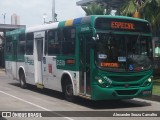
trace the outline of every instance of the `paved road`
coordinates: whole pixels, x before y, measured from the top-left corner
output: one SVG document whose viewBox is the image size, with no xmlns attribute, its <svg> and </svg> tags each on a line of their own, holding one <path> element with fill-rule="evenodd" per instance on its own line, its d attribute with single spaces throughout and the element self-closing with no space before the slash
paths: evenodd
<svg viewBox="0 0 160 120">
<path fill-rule="evenodd" d="M 56 112 L 59 111 L 74 111 L 69 113 L 70 114 L 78 114 L 73 112 L 76 111 L 99 111 L 103 113 L 103 111 L 115 111 L 115 113 L 119 111 L 160 111 L 160 103 L 158 102 L 141 99 L 137 99 L 118 101 L 104 101 L 94 102 L 86 100 L 79 98 L 77 98 L 76 102 L 72 103 L 66 101 L 61 93 L 50 90 L 42 90 L 38 89 L 33 86 L 28 86 L 28 88 L 26 89 L 21 89 L 19 86 L 19 82 L 8 78 L 1 70 L 0 75 L 0 111 L 53 111 L 52 114 L 60 117 L 56 117 L 34 118 L 0 118 L 0 120 L 57 120 L 55 119 L 62 120 L 105 120 L 109 119 L 110 120 L 115 120 L 136 119 L 138 118 L 136 117 L 79 117 L 67 116 L 63 113 Z M 151 120 L 149 119 L 156 120 L 160 118 L 156 117 L 141 117 L 137 119 L 139 119 L 146 120 Z M 86 116 L 87 115 L 89 114 L 94 116 L 94 113 L 85 112 Z M 84 114 L 79 112 L 80 116 Z"/>
</svg>

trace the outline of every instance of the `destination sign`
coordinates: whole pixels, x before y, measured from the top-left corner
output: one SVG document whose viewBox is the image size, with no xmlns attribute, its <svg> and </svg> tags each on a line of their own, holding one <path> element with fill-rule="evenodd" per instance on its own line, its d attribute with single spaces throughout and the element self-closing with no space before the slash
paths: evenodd
<svg viewBox="0 0 160 120">
<path fill-rule="evenodd" d="M 145 21 L 135 20 L 130 19 L 114 18 L 97 18 L 95 22 L 95 28 L 98 30 L 103 30 L 107 31 L 105 30 L 112 31 L 110 30 L 117 31 L 122 31 L 135 32 L 150 33 L 151 31 L 149 23 Z"/>
<path fill-rule="evenodd" d="M 100 65 L 102 67 L 117 67 L 115 68 L 119 67 L 118 63 L 111 63 L 105 62 L 101 62 Z"/>
<path fill-rule="evenodd" d="M 122 22 L 118 22 L 112 21 L 111 24 L 111 28 L 115 29 L 113 28 L 117 29 L 121 29 L 134 30 L 135 28 L 135 24 L 133 23 Z"/>
</svg>

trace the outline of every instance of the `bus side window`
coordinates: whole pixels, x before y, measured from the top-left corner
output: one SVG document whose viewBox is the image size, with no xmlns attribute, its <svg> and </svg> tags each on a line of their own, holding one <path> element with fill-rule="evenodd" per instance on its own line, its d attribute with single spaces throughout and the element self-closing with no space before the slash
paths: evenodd
<svg viewBox="0 0 160 120">
<path fill-rule="evenodd" d="M 61 31 L 57 30 L 52 30 L 48 31 L 48 55 L 55 55 L 60 54 L 61 44 L 59 43 L 61 43 L 60 39 L 59 35 L 60 37 L 59 32 Z"/>
<path fill-rule="evenodd" d="M 19 41 L 18 54 L 20 54 L 24 55 L 25 53 L 25 45 L 26 43 L 25 38 L 25 34 L 23 33 L 21 34 L 19 34 Z"/>
<path fill-rule="evenodd" d="M 63 30 L 62 45 L 62 54 L 67 55 L 74 55 L 75 53 L 75 41 L 76 37 L 75 39 L 76 33 L 75 28 L 71 27 L 67 27 L 69 28 L 64 28 Z"/>
<path fill-rule="evenodd" d="M 33 41 L 34 37 L 33 33 L 27 33 L 26 38 L 26 55 L 33 55 Z"/>
<path fill-rule="evenodd" d="M 12 52 L 12 36 L 7 36 L 6 39 L 6 54 L 11 54 Z"/>
<path fill-rule="evenodd" d="M 155 54 L 155 57 L 160 57 L 160 44 L 156 43 L 155 46 L 155 52 L 154 50 Z"/>
</svg>

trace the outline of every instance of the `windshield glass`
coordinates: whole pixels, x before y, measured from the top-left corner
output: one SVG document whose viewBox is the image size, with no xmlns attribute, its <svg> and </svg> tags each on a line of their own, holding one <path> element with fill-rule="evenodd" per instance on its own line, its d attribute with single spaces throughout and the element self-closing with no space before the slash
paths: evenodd
<svg viewBox="0 0 160 120">
<path fill-rule="evenodd" d="M 151 63 L 152 53 L 152 48 L 151 37 L 144 36 L 140 35 L 130 35 L 112 34 L 100 33 L 102 34 L 98 34 L 99 38 L 96 49 L 96 63 L 98 67 L 104 70 L 120 72 L 127 72 L 125 71 L 132 72 L 141 71 L 150 69 L 152 65 Z"/>
</svg>

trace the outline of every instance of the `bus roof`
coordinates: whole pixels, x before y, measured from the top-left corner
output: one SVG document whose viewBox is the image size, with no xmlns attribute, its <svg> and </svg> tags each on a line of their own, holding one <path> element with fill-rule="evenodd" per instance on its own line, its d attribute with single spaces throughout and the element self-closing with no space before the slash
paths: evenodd
<svg viewBox="0 0 160 120">
<path fill-rule="evenodd" d="M 89 24 L 93 25 L 94 20 L 99 17 L 104 18 L 111 18 L 122 19 L 126 19 L 138 21 L 147 22 L 146 20 L 137 18 L 130 17 L 124 16 L 119 16 L 103 15 L 92 15 L 90 16 L 82 17 L 74 19 L 67 20 L 65 21 L 57 22 L 49 24 L 42 25 L 34 27 L 33 27 L 26 29 L 26 32 L 30 32 L 43 30 L 52 29 L 60 28 L 70 26 L 74 26 L 80 24 L 84 24 L 91 23 Z"/>
<path fill-rule="evenodd" d="M 26 31 L 26 33 L 40 31 L 52 29 L 61 28 L 69 26 L 73 26 L 81 24 L 88 24 L 88 23 L 92 25 L 94 24 L 95 19 L 100 17 L 101 18 L 109 18 L 124 19 L 133 20 L 138 21 L 147 22 L 146 20 L 137 18 L 123 16 L 119 16 L 103 15 L 92 15 L 90 16 L 82 17 L 74 19 L 67 20 L 65 21 L 57 22 L 49 24 L 41 25 L 33 27 L 27 28 L 26 29 L 25 33 Z M 24 29 L 20 29 L 16 30 L 8 32 L 7 33 L 6 35 L 13 34 L 18 34 L 16 33 L 24 32 Z"/>
<path fill-rule="evenodd" d="M 18 29 L 11 31 L 6 32 L 6 36 L 15 35 L 13 34 L 18 34 L 25 33 L 25 28 L 22 28 Z"/>
<path fill-rule="evenodd" d="M 55 22 L 55 23 L 48 24 L 36 26 L 32 27 L 26 28 L 26 31 L 27 33 L 32 32 L 40 31 L 47 30 L 51 29 L 58 28 L 58 26 L 59 22 Z"/>
<path fill-rule="evenodd" d="M 84 17 L 73 19 L 67 20 L 65 21 L 57 22 L 49 24 L 41 25 L 33 27 L 27 28 L 26 30 L 27 34 L 29 32 L 33 32 L 45 30 L 53 29 L 65 27 L 70 26 L 74 26 L 79 24 L 90 23 L 91 21 L 91 16 L 86 16 L 88 17 Z"/>
</svg>

